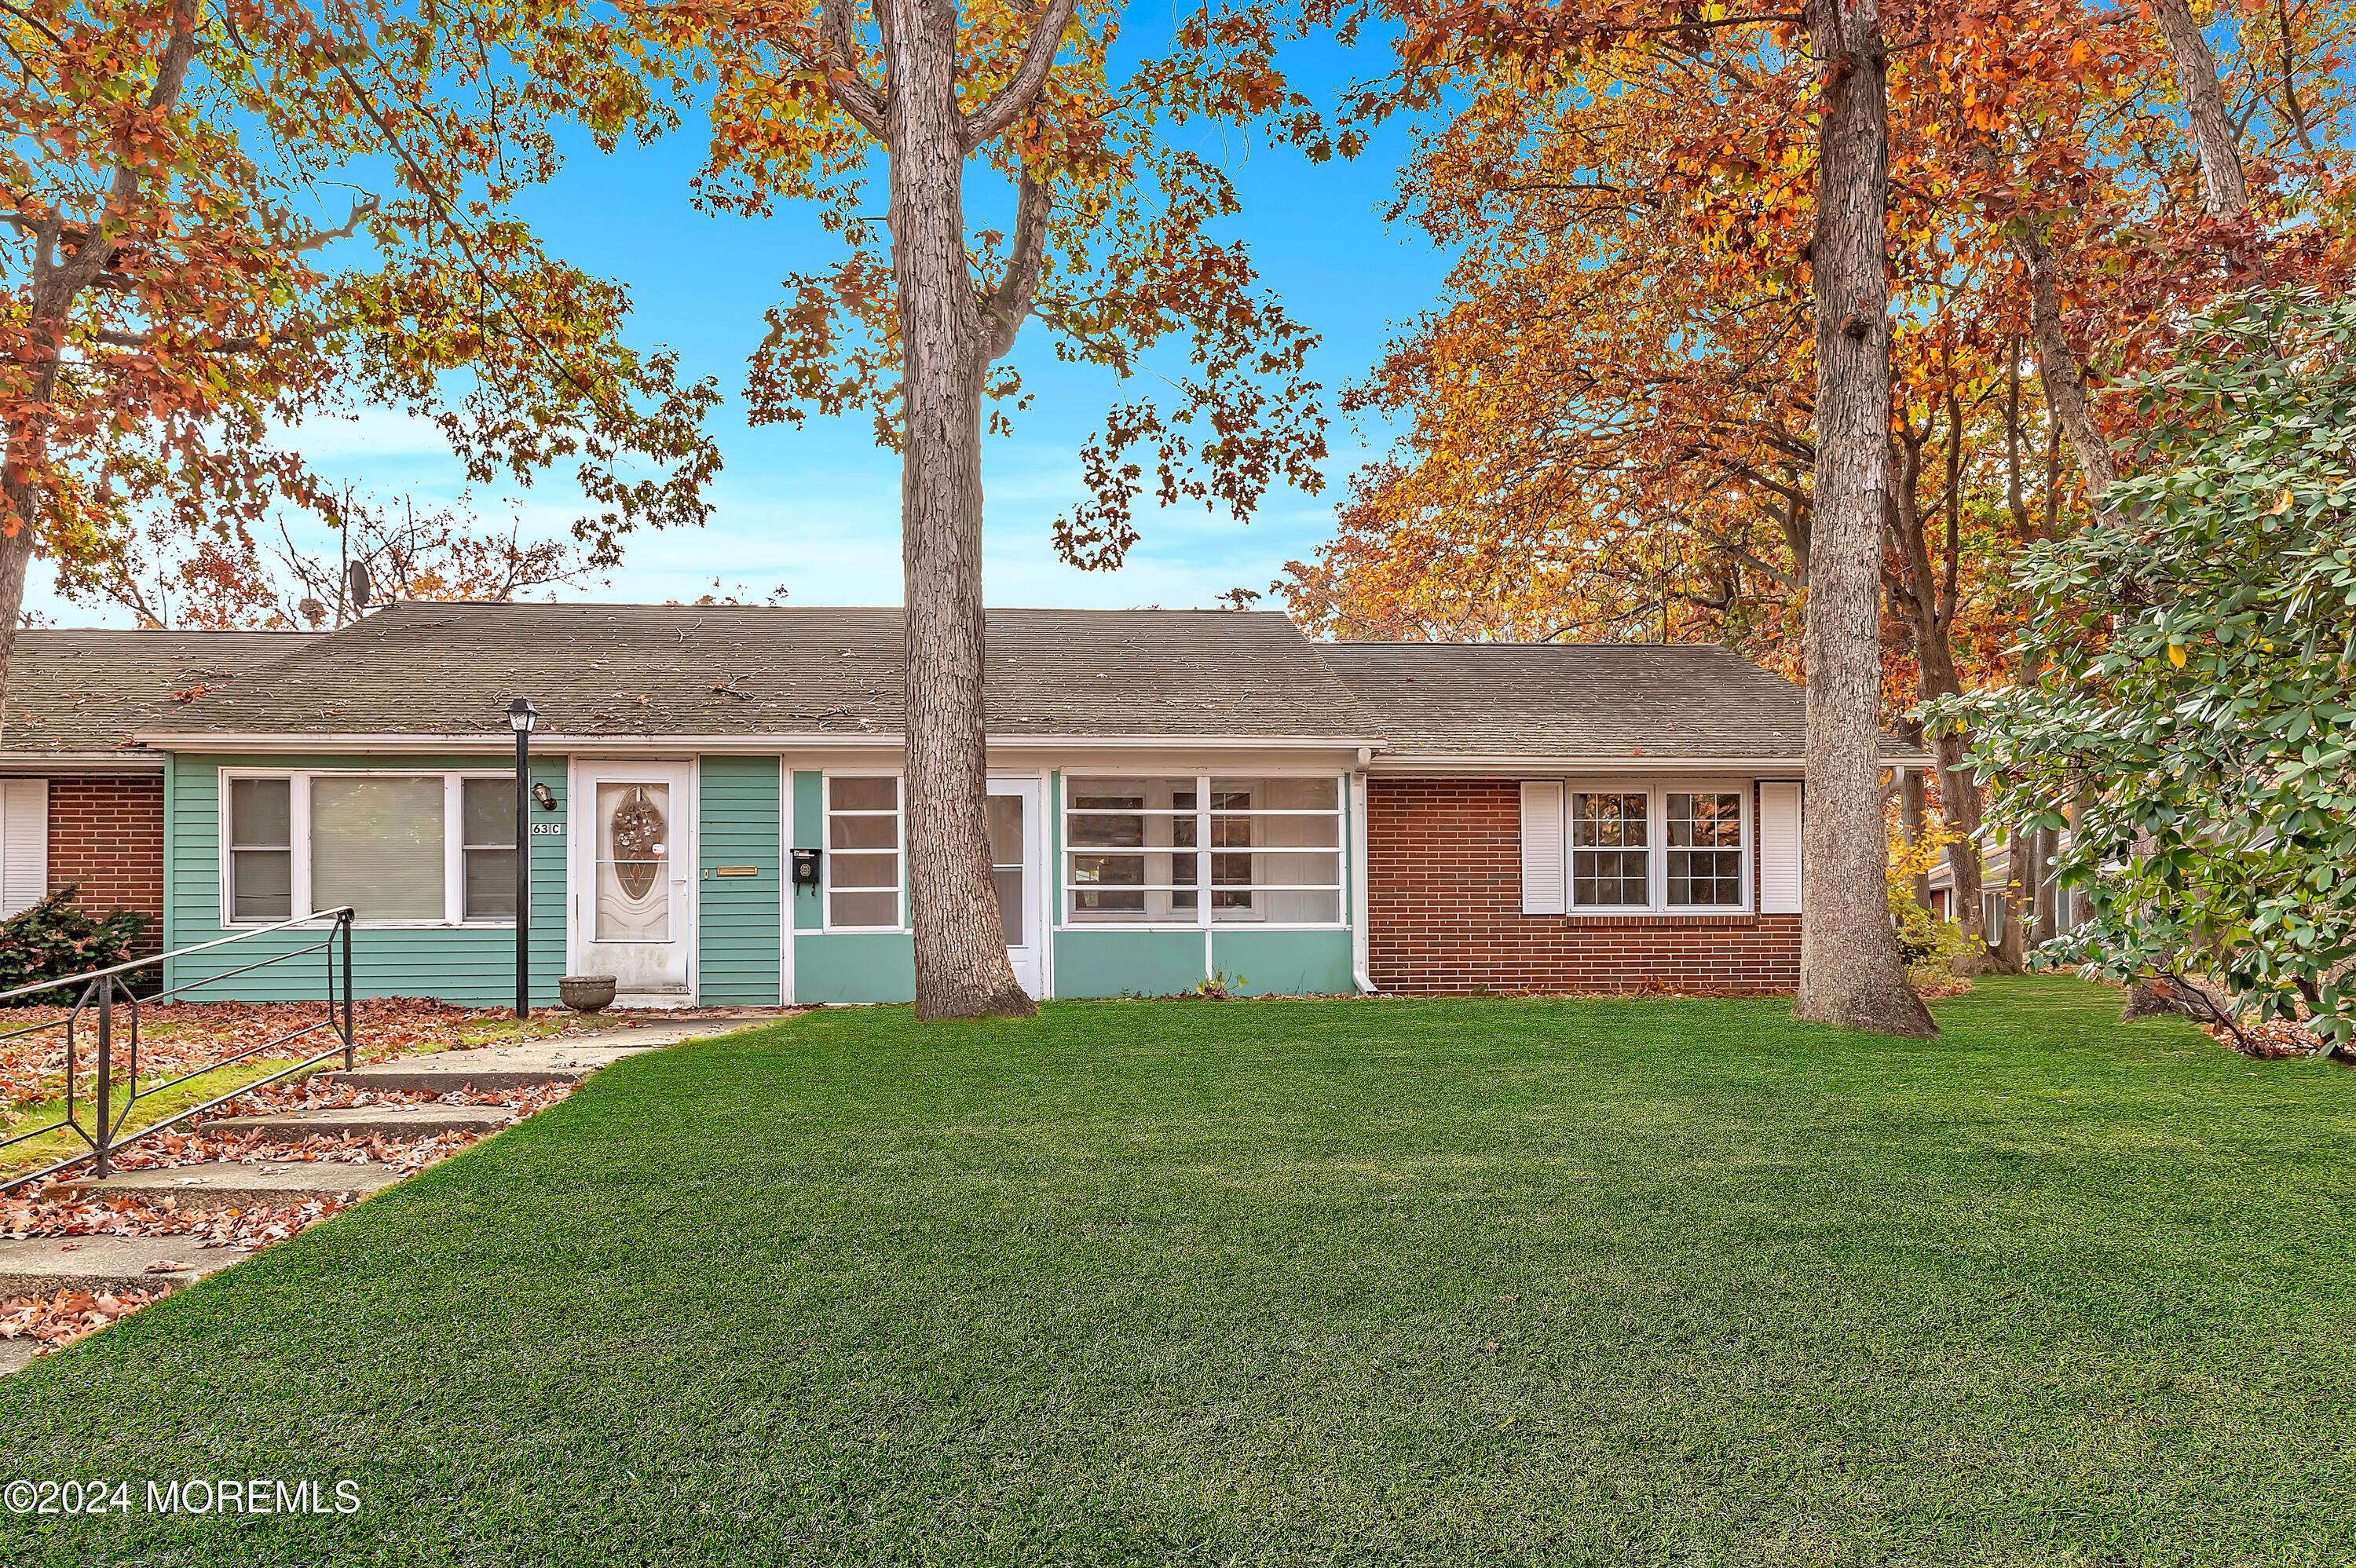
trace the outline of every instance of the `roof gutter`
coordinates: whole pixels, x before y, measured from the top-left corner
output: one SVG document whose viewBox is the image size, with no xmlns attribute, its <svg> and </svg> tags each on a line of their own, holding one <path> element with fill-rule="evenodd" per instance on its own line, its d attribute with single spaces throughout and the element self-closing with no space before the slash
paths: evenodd
<svg viewBox="0 0 2356 1568">
<path fill-rule="evenodd" d="M 1421 752 L 1395 751 L 1377 753 L 1369 769 L 1376 776 L 1495 775 L 1593 773 L 1653 775 L 1716 773 L 1772 778 L 1802 778 L 1806 772 L 1804 756 L 1495 754 L 1465 752 Z M 1928 768 L 1932 759 L 1919 755 L 1884 755 L 1879 760 L 1881 766 L 1903 770 Z"/>
<path fill-rule="evenodd" d="M 134 740 L 158 752 L 251 752 L 356 751 L 388 752 L 433 752 L 477 750 L 505 753 L 513 744 L 509 731 L 453 733 L 155 731 L 136 733 Z M 905 740 L 898 732 L 779 731 L 751 734 L 615 734 L 541 730 L 533 734 L 534 750 L 594 752 L 637 752 L 771 754 L 781 749 L 900 752 Z M 1229 734 L 1115 735 L 990 733 L 985 742 L 993 749 L 1099 749 L 1183 751 L 1209 747 L 1344 752 L 1379 749 L 1380 738 Z"/>
<path fill-rule="evenodd" d="M 99 752 L 0 752 L 0 776 L 19 777 L 85 773 L 163 773 L 166 760 L 159 752 L 127 751 Z"/>
</svg>

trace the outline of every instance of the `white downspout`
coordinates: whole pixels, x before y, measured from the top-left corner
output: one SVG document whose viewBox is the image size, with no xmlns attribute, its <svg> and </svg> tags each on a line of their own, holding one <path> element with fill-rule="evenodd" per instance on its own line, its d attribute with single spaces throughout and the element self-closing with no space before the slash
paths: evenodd
<svg viewBox="0 0 2356 1568">
<path fill-rule="evenodd" d="M 1368 837 L 1366 763 L 1372 758 L 1370 750 L 1361 749 L 1359 767 L 1350 774 L 1351 805 L 1351 899 L 1354 982 L 1361 994 L 1372 995 L 1377 992 L 1369 971 L 1369 941 L 1367 842 Z"/>
</svg>

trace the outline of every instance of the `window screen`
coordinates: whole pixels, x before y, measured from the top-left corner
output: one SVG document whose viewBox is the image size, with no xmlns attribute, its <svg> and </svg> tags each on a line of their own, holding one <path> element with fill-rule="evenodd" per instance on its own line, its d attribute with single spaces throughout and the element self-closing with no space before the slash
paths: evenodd
<svg viewBox="0 0 2356 1568">
<path fill-rule="evenodd" d="M 1335 923 L 1341 917 L 1341 799 L 1339 780 L 1331 776 L 1279 779 L 1199 777 L 1073 778 L 1066 781 L 1064 869 L 1066 917 L 1073 922 L 1198 924 L 1204 922 L 1255 921 L 1308 924 Z M 1207 880 L 1210 906 L 1201 902 Z"/>
<path fill-rule="evenodd" d="M 1199 783 L 1194 778 L 1076 779 L 1066 782 L 1065 869 L 1069 919 L 1077 922 L 1194 923 L 1196 920 L 1201 872 Z"/>
<path fill-rule="evenodd" d="M 828 924 L 840 927 L 896 929 L 902 925 L 900 908 L 900 782 L 895 776 L 831 777 L 828 779 Z"/>
<path fill-rule="evenodd" d="M 441 775 L 409 778 L 313 778 L 310 801 L 312 910 L 325 912 L 348 903 L 362 920 L 446 919 L 444 858 L 444 788 Z"/>
</svg>

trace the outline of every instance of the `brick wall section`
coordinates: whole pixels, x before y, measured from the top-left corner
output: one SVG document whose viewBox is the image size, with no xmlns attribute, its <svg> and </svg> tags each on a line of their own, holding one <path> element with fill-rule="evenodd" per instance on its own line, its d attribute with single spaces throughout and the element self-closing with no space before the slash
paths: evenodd
<svg viewBox="0 0 2356 1568">
<path fill-rule="evenodd" d="M 141 951 L 160 951 L 163 904 L 164 785 L 161 774 L 59 775 L 48 780 L 48 867 L 50 890 L 79 882 L 76 903 L 100 912 L 121 907 L 146 915 L 151 924 L 142 937 Z"/>
<path fill-rule="evenodd" d="M 1520 876 L 1520 784 L 1517 779 L 1375 779 L 1368 785 L 1368 913 L 1370 976 L 1381 991 L 1416 994 L 1627 989 L 1665 987 L 1784 993 L 1796 987 L 1800 948 L 1799 915 L 1661 915 L 1579 918 L 1522 914 Z M 1758 903 L 1755 852 L 1752 904 Z"/>
</svg>

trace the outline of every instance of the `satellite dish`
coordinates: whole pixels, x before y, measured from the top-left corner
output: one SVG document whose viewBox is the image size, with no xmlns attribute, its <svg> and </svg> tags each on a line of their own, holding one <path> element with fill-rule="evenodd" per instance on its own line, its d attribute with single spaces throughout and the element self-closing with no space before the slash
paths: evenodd
<svg viewBox="0 0 2356 1568">
<path fill-rule="evenodd" d="M 356 607 L 365 608 L 369 603 L 371 593 L 370 575 L 364 561 L 352 561 L 348 568 L 348 587 L 349 598 Z"/>
</svg>

